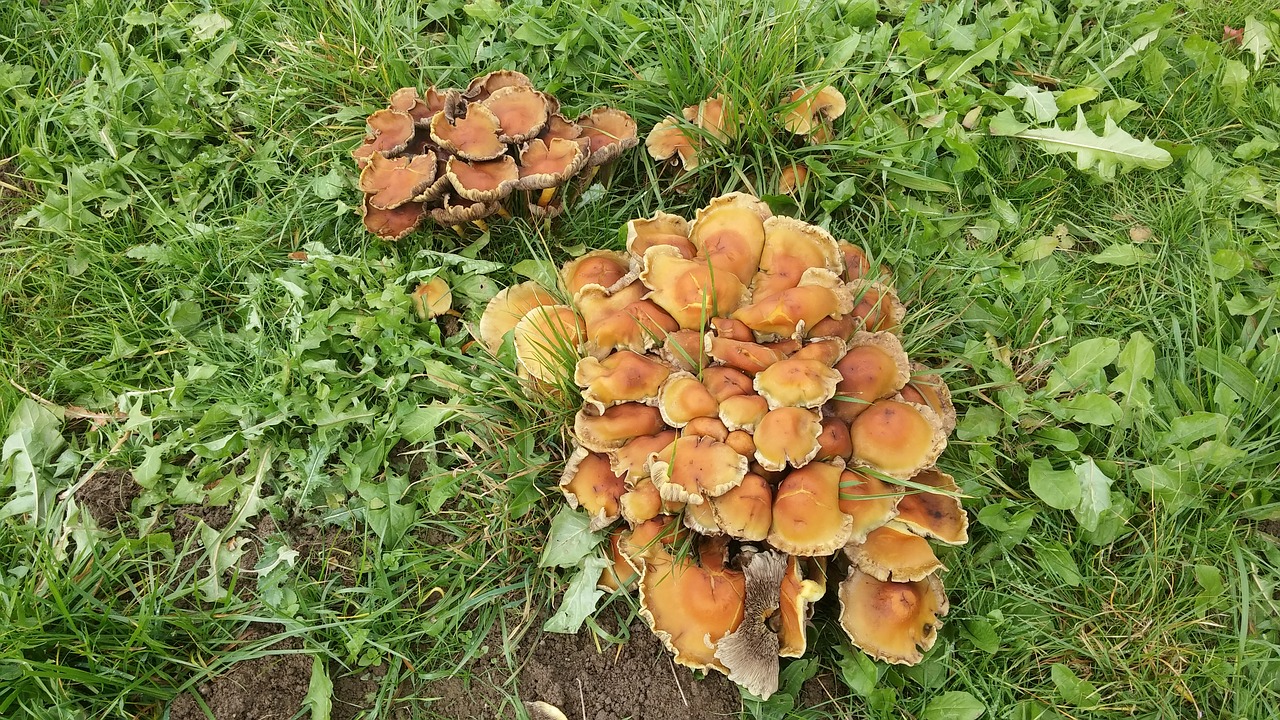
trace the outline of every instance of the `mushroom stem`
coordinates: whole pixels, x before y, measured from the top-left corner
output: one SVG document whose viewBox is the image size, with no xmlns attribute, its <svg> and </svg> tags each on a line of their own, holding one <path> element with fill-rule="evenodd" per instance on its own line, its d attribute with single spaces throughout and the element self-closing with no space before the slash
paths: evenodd
<svg viewBox="0 0 1280 720">
<path fill-rule="evenodd" d="M 455 224 L 451 226 L 454 231 L 460 236 L 465 237 L 466 234 L 464 228 L 459 224 Z"/>
<path fill-rule="evenodd" d="M 554 197 L 557 189 L 558 188 L 554 186 L 549 188 L 543 189 L 536 203 L 541 207 L 546 207 Z"/>
<path fill-rule="evenodd" d="M 512 217 L 511 213 L 503 206 L 499 206 L 497 213 L 500 216 L 506 219 L 511 219 Z"/>
<path fill-rule="evenodd" d="M 488 224 L 482 219 L 478 219 L 471 221 L 483 232 L 488 232 L 489 228 Z"/>
</svg>

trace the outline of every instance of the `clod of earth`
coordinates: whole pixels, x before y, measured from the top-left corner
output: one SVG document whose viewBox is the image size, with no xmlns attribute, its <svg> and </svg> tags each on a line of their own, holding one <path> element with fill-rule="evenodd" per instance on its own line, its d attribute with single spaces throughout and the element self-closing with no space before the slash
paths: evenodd
<svg viewBox="0 0 1280 720">
<path fill-rule="evenodd" d="M 723 672 L 761 698 L 777 690 L 778 657 L 801 657 L 812 604 L 838 583 L 842 625 L 854 645 L 889 663 L 917 663 L 932 645 L 948 605 L 939 575 L 944 569 L 928 541 L 966 543 L 968 522 L 954 479 L 934 466 L 955 423 L 955 409 L 941 375 L 910 363 L 900 336 L 905 315 L 885 268 L 872 264 L 865 250 L 796 219 L 775 216 L 755 197 L 736 193 L 714 200 L 691 221 L 664 212 L 626 224 L 626 252 L 595 250 L 565 264 L 553 289 L 528 282 L 505 289 L 491 301 L 475 332 L 492 353 L 512 334 L 518 368 L 534 390 L 577 385 L 583 402 L 570 431 L 575 443 L 560 483 L 567 501 L 589 513 L 591 530 L 612 528 L 603 551 L 609 563 L 599 585 L 613 592 L 639 591 L 643 617 L 681 665 Z M 728 116 L 723 106 L 708 102 L 697 107 L 692 119 Z"/>
</svg>

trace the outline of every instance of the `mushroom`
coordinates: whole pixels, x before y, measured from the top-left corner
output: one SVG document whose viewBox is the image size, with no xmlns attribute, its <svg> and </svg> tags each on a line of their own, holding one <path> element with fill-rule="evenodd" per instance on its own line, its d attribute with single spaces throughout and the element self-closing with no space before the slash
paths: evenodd
<svg viewBox="0 0 1280 720">
<path fill-rule="evenodd" d="M 857 280 L 868 276 L 871 271 L 871 262 L 865 250 L 847 241 L 840 241 L 839 246 L 844 264 L 845 280 L 850 281 Z"/>
<path fill-rule="evenodd" d="M 745 578 L 742 572 L 726 568 L 714 553 L 701 552 L 703 565 L 699 566 L 688 556 L 673 556 L 660 550 L 645 555 L 640 583 L 640 613 L 668 650 L 674 654 L 676 663 L 698 670 L 711 668 L 727 673 L 727 668 L 714 656 L 718 641 L 726 634 L 736 629 L 742 621 L 744 612 Z"/>
<path fill-rule="evenodd" d="M 907 402 L 928 406 L 941 417 L 944 431 L 949 435 L 955 428 L 957 416 L 949 388 L 941 376 L 928 372 L 928 369 L 918 363 L 913 363 L 911 367 L 913 374 L 905 386 L 901 388 L 900 393 Z"/>
<path fill-rule="evenodd" d="M 591 517 L 588 531 L 595 532 L 611 524 L 620 517 L 619 498 L 627 491 L 622 478 L 611 470 L 609 458 L 605 455 L 592 452 L 580 446 L 570 455 L 559 484 L 571 508 L 583 507 Z"/>
<path fill-rule="evenodd" d="M 566 118 L 558 112 L 553 112 L 548 116 L 548 120 L 538 137 L 549 145 L 554 139 L 577 140 L 582 136 L 582 128 L 576 123 Z"/>
<path fill-rule="evenodd" d="M 651 435 L 639 436 L 628 441 L 611 454 L 611 467 L 614 472 L 622 476 L 632 486 L 636 485 L 640 479 L 649 477 L 649 463 L 652 456 L 667 448 L 677 439 L 678 435 L 675 430 L 666 429 Z"/>
<path fill-rule="evenodd" d="M 738 113 L 731 100 L 723 94 L 718 94 L 702 101 L 696 105 L 685 107 L 682 112 L 684 118 L 720 142 L 727 142 L 736 138 L 740 131 L 741 124 Z"/>
<path fill-rule="evenodd" d="M 589 406 L 582 409 L 575 416 L 573 436 L 584 447 L 595 452 L 608 453 L 622 447 L 635 438 L 659 433 L 666 428 L 657 408 L 637 403 L 631 402 L 612 406 L 601 412 Z"/>
<path fill-rule="evenodd" d="M 631 351 L 624 350 L 611 354 L 602 361 L 589 355 L 578 361 L 574 375 L 574 382 L 583 389 L 582 399 L 602 412 L 608 407 L 625 402 L 651 403 L 657 398 L 659 390 L 671 372 L 668 367 L 654 359 Z"/>
<path fill-rule="evenodd" d="M 500 211 L 500 205 L 495 202 L 472 201 L 461 197 L 445 194 L 440 198 L 441 206 L 430 210 L 431 218 L 440 225 L 451 227 L 461 234 L 462 230 L 461 223 L 473 222 L 483 230 L 488 230 L 482 219 Z"/>
<path fill-rule="evenodd" d="M 394 110 L 379 110 L 370 115 L 366 120 L 368 133 L 365 145 L 353 152 L 358 164 L 363 167 L 361 163 L 362 157 L 366 160 L 370 159 L 374 153 L 386 156 L 393 156 L 406 150 L 415 135 L 414 118 L 407 113 Z"/>
<path fill-rule="evenodd" d="M 806 270 L 797 287 L 785 290 L 760 300 L 753 299 L 751 304 L 742 307 L 732 314 L 733 318 L 742 321 L 760 336 L 787 338 L 804 335 L 806 328 L 810 328 L 828 316 L 838 316 L 849 312 L 855 307 L 849 288 L 844 285 L 836 274 L 824 268 L 811 268 Z"/>
<path fill-rule="evenodd" d="M 768 401 L 759 395 L 753 393 L 748 395 L 740 395 L 726 398 L 719 403 L 718 414 L 719 418 L 731 432 L 738 431 L 744 431 L 748 433 L 755 433 L 756 429 L 770 409 Z M 754 438 L 752 444 L 754 448 Z"/>
<path fill-rule="evenodd" d="M 812 462 L 789 473 L 782 481 L 774 498 L 772 523 L 768 538 L 769 545 L 793 555 L 804 556 L 828 555 L 847 544 L 852 532 L 852 518 L 841 512 L 839 499 L 842 465 L 823 462 Z"/>
<path fill-rule="evenodd" d="M 774 216 L 764 221 L 765 236 L 759 263 L 759 271 L 751 281 L 752 297 L 756 299 L 764 299 L 798 286 L 806 271 L 811 268 L 823 268 L 839 275 L 843 268 L 842 259 L 836 239 L 820 228 L 790 217 Z"/>
<path fill-rule="evenodd" d="M 626 112 L 608 107 L 596 109 L 578 118 L 576 122 L 582 129 L 581 137 L 588 140 L 590 154 L 587 164 L 588 168 L 600 166 L 620 156 L 622 152 L 638 144 L 637 129 L 635 121 Z"/>
<path fill-rule="evenodd" d="M 736 369 L 728 367 L 709 367 L 704 369 L 701 375 L 701 381 L 711 394 L 719 403 L 731 397 L 749 394 L 754 394 L 751 377 Z"/>
<path fill-rule="evenodd" d="M 768 401 L 771 410 L 784 407 L 818 408 L 832 398 L 841 379 L 841 374 L 819 360 L 798 359 L 793 357 L 775 363 L 757 374 L 754 381 L 755 390 Z"/>
<path fill-rule="evenodd" d="M 817 575 L 818 580 L 805 579 L 801 571 L 801 558 L 789 555 L 785 572 L 781 580 L 778 635 L 780 643 L 778 654 L 782 657 L 802 657 L 806 649 L 807 643 L 805 628 L 810 613 L 809 606 L 823 597 L 825 593 L 825 575 Z M 825 558 L 805 558 L 806 561 L 820 561 L 825 562 Z"/>
<path fill-rule="evenodd" d="M 443 109 L 444 105 L 444 95 L 436 91 L 434 87 L 429 88 L 425 97 L 421 96 L 416 87 L 405 87 L 397 90 L 390 96 L 388 109 L 408 114 L 413 118 L 416 125 L 420 127 L 426 127 L 435 113 Z"/>
<path fill-rule="evenodd" d="M 787 555 L 771 550 L 751 555 L 744 567 L 745 583 L 744 616 L 738 628 L 724 635 L 716 645 L 715 655 L 727 669 L 728 678 L 764 701 L 779 689 L 779 635 L 767 624 L 778 612 L 780 604 L 780 592 L 788 562 Z"/>
<path fill-rule="evenodd" d="M 467 160 L 480 161 L 495 159 L 507 153 L 507 146 L 499 138 L 500 127 L 498 118 L 484 106 L 476 103 L 463 103 L 451 120 L 449 109 L 443 110 L 433 117 L 430 124 L 431 138 L 443 148 Z"/>
<path fill-rule="evenodd" d="M 488 203 L 496 203 L 507 197 L 515 188 L 519 180 L 519 170 L 513 158 L 505 156 L 497 160 L 474 162 L 456 156 L 448 159 L 446 173 L 455 192 L 462 197 L 473 202 Z"/>
<path fill-rule="evenodd" d="M 532 87 L 532 83 L 526 75 L 517 71 L 503 69 L 492 72 L 472 80 L 463 94 L 466 98 L 476 101 L 483 101 L 498 90 L 508 87 Z"/>
<path fill-rule="evenodd" d="M 630 269 L 629 258 L 626 253 L 596 249 L 566 263 L 561 269 L 560 276 L 566 292 L 571 296 L 575 296 L 589 285 L 596 285 L 609 295 L 630 283 L 625 282 Z M 637 292 L 637 301 L 642 296 L 643 292 Z"/>
<path fill-rule="evenodd" d="M 650 474 L 663 499 L 697 505 L 705 502 L 706 498 L 722 495 L 742 482 L 748 470 L 748 461 L 726 444 L 707 437 L 680 437 L 667 448 L 650 459 Z"/>
<path fill-rule="evenodd" d="M 894 522 L 910 532 L 948 544 L 959 545 L 967 542 L 968 517 L 957 495 L 961 490 L 950 475 L 942 472 L 936 468 L 930 468 L 915 475 L 909 481 L 912 485 L 938 489 L 939 492 L 919 491 L 907 492 L 898 503 L 898 514 Z"/>
<path fill-rule="evenodd" d="M 688 133 L 677 118 L 669 117 L 655 124 L 646 139 L 646 148 L 649 154 L 655 161 L 662 162 L 667 161 L 673 164 L 677 162 L 687 173 L 695 170 L 700 166 L 698 154 L 702 142 Z"/>
<path fill-rule="evenodd" d="M 852 422 L 876 400 L 892 396 L 906 385 L 910 377 L 909 361 L 900 341 L 894 334 L 886 332 L 870 333 L 859 331 L 850 339 L 848 352 L 834 365 L 840 377 L 834 398 L 828 406 L 828 412 L 847 422 Z"/>
<path fill-rule="evenodd" d="M 659 393 L 658 405 L 664 421 L 670 426 L 681 428 L 696 418 L 717 418 L 719 403 L 706 387 L 691 373 L 679 371 L 669 375 Z"/>
<path fill-rule="evenodd" d="M 756 448 L 752 434 L 745 430 L 734 430 L 730 431 L 724 442 L 731 447 L 741 455 L 750 459 L 754 457 Z"/>
<path fill-rule="evenodd" d="M 385 239 L 398 240 L 417 228 L 426 212 L 425 206 L 418 202 L 407 202 L 393 209 L 381 209 L 371 206 L 368 199 L 367 195 L 361 207 L 364 225 L 369 231 Z"/>
<path fill-rule="evenodd" d="M 498 138 L 502 143 L 521 143 L 536 137 L 546 124 L 553 104 L 545 94 L 529 86 L 512 85 L 499 88 L 491 92 L 481 103 L 486 108 L 497 118 L 500 130 Z"/>
<path fill-rule="evenodd" d="M 731 193 L 713 199 L 706 207 L 698 210 L 694 220 L 689 227 L 689 240 L 698 251 L 699 257 L 704 258 L 722 277 L 725 272 L 732 273 L 744 286 L 751 281 L 759 268 L 765 239 L 765 219 L 773 216 L 766 203 L 744 193 Z"/>
<path fill-rule="evenodd" d="M 449 286 L 443 277 L 437 276 L 428 281 L 419 284 L 411 296 L 417 316 L 422 320 L 434 318 L 449 311 L 452 305 L 452 294 Z"/>
<path fill-rule="evenodd" d="M 626 557 L 622 549 L 623 534 L 629 532 L 627 528 L 620 526 L 610 534 L 606 556 L 610 561 L 610 565 L 605 567 L 596 587 L 612 592 L 630 588 L 639 579 L 639 574 Z"/>
<path fill-rule="evenodd" d="M 857 416 L 850 425 L 850 434 L 853 445 L 852 459 L 857 464 L 871 467 L 895 479 L 906 480 L 933 464 L 946 446 L 946 435 L 943 431 L 940 418 L 929 408 L 892 399 L 878 400 Z"/>
<path fill-rule="evenodd" d="M 949 606 L 941 581 L 934 574 L 915 582 L 885 582 L 852 568 L 849 575 L 840 585 L 841 624 L 853 644 L 874 658 L 893 664 L 915 665 L 923 659 L 923 654 L 934 646 L 941 623 L 938 618 L 947 614 Z"/>
<path fill-rule="evenodd" d="M 850 542 L 863 542 L 872 531 L 887 524 L 897 516 L 901 495 L 900 489 L 866 473 L 845 469 L 841 475 L 839 505 L 841 512 L 854 519 L 850 538 Z"/>
<path fill-rule="evenodd" d="M 536 379 L 548 382 L 557 382 L 560 378 L 569 376 L 578 359 L 577 348 L 582 339 L 582 324 L 572 307 L 565 305 L 544 305 L 533 309 L 514 326 L 513 338 L 517 363 L 520 368 Z"/>
<path fill-rule="evenodd" d="M 617 349 L 628 349 L 642 353 L 660 344 L 668 334 L 679 328 L 678 322 L 651 300 L 646 299 L 646 288 L 636 282 L 611 293 L 597 284 L 587 284 L 574 296 L 584 318 L 586 330 L 585 353 L 601 357 Z"/>
<path fill-rule="evenodd" d="M 505 288 L 490 300 L 480 320 L 477 330 L 481 341 L 493 354 L 497 353 L 507 332 L 513 329 L 520 320 L 536 307 L 555 304 L 555 299 L 548 291 L 532 280 Z"/>
<path fill-rule="evenodd" d="M 845 546 L 844 553 L 854 567 L 882 581 L 893 581 L 897 582 L 918 581 L 940 569 L 944 569 L 926 539 L 909 532 L 887 525 L 871 531 L 863 542 L 852 542 Z"/>
<path fill-rule="evenodd" d="M 772 523 L 773 490 L 763 477 L 753 473 L 747 473 L 739 485 L 718 496 L 707 498 L 707 504 L 713 514 L 717 527 L 726 534 L 740 540 L 761 541 L 766 538 Z"/>
<path fill-rule="evenodd" d="M 680 430 L 680 437 L 707 437 L 723 443 L 727 441 L 729 432 L 724 424 L 717 417 L 701 416 L 690 419 Z"/>
<path fill-rule="evenodd" d="M 811 360 L 819 361 L 828 367 L 832 367 L 847 353 L 848 345 L 841 337 L 824 337 L 809 341 L 788 356 L 794 359 Z"/>
<path fill-rule="evenodd" d="M 718 272 L 709 263 L 685 259 L 675 247 L 658 245 L 651 247 L 644 254 L 642 271 L 639 276 L 642 283 L 651 290 L 648 297 L 676 320 L 681 328 L 700 330 L 711 318 L 734 311 L 739 305 L 746 292 L 746 286 L 732 273 Z"/>
<path fill-rule="evenodd" d="M 846 461 L 850 459 L 852 452 L 852 443 L 847 423 L 836 417 L 823 417 L 822 422 L 822 431 L 818 439 L 820 450 L 815 459 L 822 461 L 840 459 Z"/>
<path fill-rule="evenodd" d="M 434 153 L 429 152 L 411 157 L 389 158 L 379 154 L 373 155 L 360 174 L 359 183 L 361 191 L 367 194 L 366 202 L 375 209 L 390 210 L 410 202 L 434 181 L 436 173 L 436 159 Z"/>
<path fill-rule="evenodd" d="M 786 359 L 786 354 L 768 346 L 749 341 L 741 341 L 718 337 L 708 334 L 704 342 L 706 355 L 715 361 L 753 376 L 758 374 L 774 364 Z"/>
<path fill-rule="evenodd" d="M 667 334 L 658 353 L 661 359 L 676 368 L 691 372 L 699 371 L 705 366 L 707 357 L 703 349 L 703 337 L 701 333 L 695 330 L 679 330 Z"/>
<path fill-rule="evenodd" d="M 818 438 L 822 430 L 820 415 L 810 410 L 793 407 L 782 407 L 769 411 L 757 424 L 754 436 L 756 447 L 755 459 L 767 470 L 780 471 L 788 464 L 796 468 L 804 466 L 814 458 L 820 449 Z"/>
<path fill-rule="evenodd" d="M 815 142 L 824 143 L 831 139 L 831 123 L 845 112 L 846 102 L 842 94 L 833 87 L 826 85 L 813 89 L 808 88 L 802 85 L 788 96 L 786 103 L 789 107 L 782 116 L 782 122 L 786 130 L 794 134 L 805 135 Z"/>
<path fill-rule="evenodd" d="M 588 156 L 585 142 L 557 137 L 548 140 L 536 139 L 525 144 L 521 149 L 518 188 L 528 191 L 541 190 L 537 201 L 538 206 L 547 206 L 555 196 L 557 188 L 564 185 L 585 166 Z"/>
<path fill-rule="evenodd" d="M 688 223 L 684 218 L 658 211 L 651 219 L 634 219 L 628 222 L 626 244 L 627 251 L 632 258 L 642 258 L 649 247 L 657 245 L 669 245 L 678 249 L 681 257 L 691 260 L 698 251 L 688 239 Z M 633 267 L 638 271 L 640 265 L 636 263 Z"/>
<path fill-rule="evenodd" d="M 862 329 L 873 332 L 880 331 L 897 332 L 905 316 L 905 308 L 891 288 L 883 284 L 863 279 L 852 283 L 853 294 L 856 300 L 852 313 L 862 323 Z"/>
<path fill-rule="evenodd" d="M 796 193 L 798 189 L 806 183 L 809 174 L 809 170 L 806 166 L 795 163 L 786 166 L 781 170 L 777 184 L 777 193 L 780 195 L 792 195 Z"/>
</svg>

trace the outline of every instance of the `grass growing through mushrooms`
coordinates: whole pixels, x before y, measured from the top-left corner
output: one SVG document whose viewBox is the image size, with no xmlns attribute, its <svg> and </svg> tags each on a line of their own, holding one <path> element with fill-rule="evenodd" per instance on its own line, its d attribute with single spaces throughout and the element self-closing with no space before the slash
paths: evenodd
<svg viewBox="0 0 1280 720">
<path fill-rule="evenodd" d="M 741 188 L 768 195 L 782 166 L 804 162 L 811 178 L 797 199 L 770 197 L 776 207 L 862 243 L 891 268 L 907 305 L 906 346 L 911 356 L 943 369 L 964 418 L 940 464 L 966 491 L 974 540 L 943 555 L 953 608 L 936 649 L 915 669 L 881 667 L 848 650 L 829 612 L 818 615 L 816 651 L 786 670 L 795 681 L 823 672 L 830 699 L 799 708 L 794 684 L 766 704 L 743 699 L 744 718 L 1280 717 L 1278 483 L 1280 375 L 1275 268 L 1280 247 L 1279 20 L 1265 2 L 1146 4 L 848 2 L 824 8 L 795 3 L 493 3 L 234 3 L 18 2 L 0 5 L 0 416 L 5 422 L 0 478 L 0 717 L 162 717 L 168 702 L 289 635 L 317 662 L 305 704 L 315 718 L 354 716 L 347 698 L 330 701 L 326 681 L 365 677 L 364 717 L 442 717 L 431 683 L 452 676 L 501 685 L 514 718 L 516 646 L 558 602 L 566 577 L 537 566 L 556 497 L 568 402 L 529 395 L 504 366 L 470 346 L 466 328 L 495 290 L 519 277 L 538 277 L 580 249 L 618 246 L 617 228 L 658 208 L 686 214 L 719 193 Z M 496 222 L 490 235 L 427 231 L 390 246 L 363 233 L 349 152 L 363 134 L 362 119 L 400 85 L 455 85 L 500 66 L 525 71 L 575 113 L 605 103 L 630 111 L 642 130 L 717 91 L 745 110 L 741 140 L 712 148 L 698 173 L 675 179 L 636 150 L 551 228 Z M 1098 133 L 1109 115 L 1132 136 L 1161 142 L 1171 163 L 1104 180 L 1009 130 L 1075 126 L 1078 107 Z M 815 148 L 785 136 L 771 111 L 798 82 L 836 84 L 850 102 L 833 141 Z M 61 493 L 115 479 L 130 489 L 113 528 Z M 460 317 L 420 320 L 406 293 L 436 274 L 450 281 Z M 275 633 L 263 641 L 239 642 L 259 622 Z M 496 624 L 504 647 L 486 647 Z"/>
</svg>

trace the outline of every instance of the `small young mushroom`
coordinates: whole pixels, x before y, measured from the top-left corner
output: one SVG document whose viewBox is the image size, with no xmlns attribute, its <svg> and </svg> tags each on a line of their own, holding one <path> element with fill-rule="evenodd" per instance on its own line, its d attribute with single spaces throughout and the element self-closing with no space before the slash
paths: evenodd
<svg viewBox="0 0 1280 720">
<path fill-rule="evenodd" d="M 604 569 L 598 582 L 598 588 L 611 592 L 617 592 L 624 589 L 629 589 L 635 584 L 639 577 L 639 573 L 628 561 L 622 549 L 623 534 L 630 532 L 625 526 L 619 526 L 613 530 L 610 535 L 606 555 L 611 564 Z"/>
<path fill-rule="evenodd" d="M 634 219 L 628 222 L 626 244 L 628 254 L 634 259 L 642 258 L 649 247 L 656 245 L 669 245 L 677 248 L 681 257 L 685 259 L 692 259 L 698 251 L 688 239 L 688 223 L 684 218 L 658 211 L 651 219 Z M 639 263 L 633 263 L 633 269 L 639 271 Z"/>
<path fill-rule="evenodd" d="M 668 333 L 659 350 L 659 357 L 665 362 L 676 368 L 690 372 L 698 372 L 706 365 L 707 356 L 703 348 L 703 336 L 699 331 L 688 329 Z"/>
<path fill-rule="evenodd" d="M 718 337 L 708 334 L 705 338 L 704 348 L 706 355 L 715 361 L 753 376 L 757 375 L 773 365 L 787 358 L 786 354 L 770 347 L 756 342 L 741 341 Z"/>
<path fill-rule="evenodd" d="M 785 103 L 790 107 L 783 115 L 782 120 L 784 127 L 793 134 L 809 136 L 814 142 L 825 143 L 831 139 L 831 123 L 845 112 L 846 102 L 842 94 L 833 87 L 828 86 L 812 89 L 801 86 L 790 94 Z"/>
<path fill-rule="evenodd" d="M 730 367 L 717 366 L 704 369 L 701 376 L 701 381 L 718 403 L 729 398 L 742 395 L 754 394 L 752 377 L 741 371 Z"/>
<path fill-rule="evenodd" d="M 677 118 L 669 117 L 655 124 L 646 139 L 646 148 L 649 154 L 655 161 L 662 162 L 679 163 L 680 167 L 687 172 L 695 171 L 700 165 L 698 155 L 702 140 L 689 134 Z"/>
<path fill-rule="evenodd" d="M 451 289 L 443 277 L 437 276 L 430 280 L 419 284 L 411 296 L 417 316 L 422 320 L 434 318 L 449 311 L 452 306 L 452 294 Z"/>
<path fill-rule="evenodd" d="M 670 426 L 681 428 L 696 418 L 718 418 L 719 403 L 706 387 L 691 373 L 680 371 L 670 375 L 664 383 L 659 393 L 658 405 L 664 421 Z"/>
<path fill-rule="evenodd" d="M 435 113 L 443 109 L 443 96 L 435 91 L 435 87 L 429 88 L 427 98 L 422 97 L 416 87 L 406 87 L 396 90 L 389 98 L 389 108 L 394 111 L 402 112 L 410 115 L 419 127 L 424 127 L 428 125 L 431 118 Z M 432 105 L 439 102 L 438 106 Z"/>
<path fill-rule="evenodd" d="M 737 110 L 730 99 L 721 93 L 702 101 L 696 105 L 685 107 L 682 112 L 684 118 L 720 142 L 727 142 L 736 138 L 741 130 L 741 122 Z"/>
<path fill-rule="evenodd" d="M 852 458 L 856 463 L 871 467 L 895 479 L 906 480 L 933 464 L 946 446 L 946 435 L 942 430 L 941 421 L 930 408 L 892 399 L 878 400 L 856 417 L 849 427 L 853 447 Z"/>
<path fill-rule="evenodd" d="M 730 397 L 719 402 L 718 415 L 720 419 L 730 431 L 744 431 L 750 433 L 755 433 L 758 426 L 770 410 L 768 401 L 759 395 L 753 393 Z"/>
<path fill-rule="evenodd" d="M 637 281 L 612 292 L 594 283 L 584 285 L 574 298 L 581 311 L 586 327 L 586 341 L 583 351 L 601 358 L 616 349 L 628 349 L 639 352 L 644 352 L 662 343 L 668 334 L 679 328 L 678 322 L 651 300 L 646 299 L 646 288 Z"/>
<path fill-rule="evenodd" d="M 710 438 L 722 443 L 726 442 L 729 432 L 723 423 L 716 417 L 703 416 L 693 418 L 680 429 L 680 437 L 703 437 Z"/>
<path fill-rule="evenodd" d="M 852 452 L 852 443 L 848 428 L 848 424 L 836 417 L 823 417 L 822 422 L 822 432 L 818 439 L 820 450 L 815 459 L 819 461 L 840 459 L 846 461 L 850 459 Z"/>
<path fill-rule="evenodd" d="M 885 582 L 852 568 L 847 578 L 840 585 L 841 624 L 853 644 L 874 658 L 893 664 L 915 665 L 936 642 L 938 630 L 942 624 L 938 618 L 947 614 L 949 606 L 941 581 L 934 575 L 912 582 Z"/>
<path fill-rule="evenodd" d="M 918 535 L 952 545 L 961 545 L 968 541 L 968 517 L 957 495 L 961 490 L 951 476 L 933 467 L 923 471 L 911 478 L 910 484 L 938 489 L 939 492 L 918 491 L 908 490 L 898 503 L 898 515 L 893 522 Z"/>
<path fill-rule="evenodd" d="M 453 228 L 461 233 L 461 224 L 469 222 L 474 223 L 483 230 L 488 230 L 482 219 L 499 212 L 500 204 L 493 202 L 474 201 L 447 193 L 440 198 L 440 207 L 430 209 L 430 214 L 433 220 L 440 225 Z"/>
<path fill-rule="evenodd" d="M 887 525 L 870 532 L 864 542 L 852 542 L 845 546 L 844 553 L 854 567 L 882 581 L 908 582 L 920 580 L 940 569 L 944 569 L 926 539 L 909 532 Z"/>
<path fill-rule="evenodd" d="M 777 184 L 777 193 L 780 195 L 792 195 L 796 193 L 799 188 L 806 184 L 809 173 L 809 169 L 805 166 L 797 163 L 793 163 L 784 167 L 780 173 Z"/>
<path fill-rule="evenodd" d="M 878 282 L 870 282 L 864 279 L 852 284 L 852 293 L 856 299 L 852 314 L 862 323 L 862 329 L 873 332 L 884 331 L 896 333 L 900 327 L 907 311 L 891 288 Z"/>
</svg>

